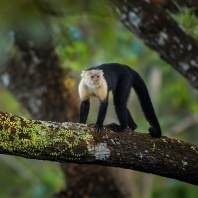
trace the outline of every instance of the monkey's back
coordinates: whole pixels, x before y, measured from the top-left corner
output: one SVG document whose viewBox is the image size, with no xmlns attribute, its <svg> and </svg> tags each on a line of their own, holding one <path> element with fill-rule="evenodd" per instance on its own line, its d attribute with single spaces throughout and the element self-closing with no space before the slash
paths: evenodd
<svg viewBox="0 0 198 198">
<path fill-rule="evenodd" d="M 129 67 L 128 66 L 117 63 L 109 63 L 107 64 L 103 64 L 98 66 L 92 67 L 86 70 L 94 70 L 92 69 L 98 70 L 102 70 L 104 74 L 104 77 L 107 82 L 108 86 L 108 90 L 115 90 L 116 87 L 115 86 L 120 82 L 118 81 L 126 80 L 130 81 L 130 83 L 131 85 L 133 81 L 133 77 L 132 73 L 134 72 L 137 73 Z"/>
</svg>

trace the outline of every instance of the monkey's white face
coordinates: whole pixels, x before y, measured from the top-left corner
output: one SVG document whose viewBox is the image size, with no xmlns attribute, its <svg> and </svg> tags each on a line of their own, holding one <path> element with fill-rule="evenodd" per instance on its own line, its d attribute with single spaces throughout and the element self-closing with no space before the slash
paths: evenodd
<svg viewBox="0 0 198 198">
<path fill-rule="evenodd" d="M 101 84 L 101 78 L 103 78 L 103 71 L 101 70 L 91 70 L 89 71 L 84 71 L 81 75 L 84 80 L 84 81 L 88 87 L 93 88 L 99 87 Z"/>
</svg>

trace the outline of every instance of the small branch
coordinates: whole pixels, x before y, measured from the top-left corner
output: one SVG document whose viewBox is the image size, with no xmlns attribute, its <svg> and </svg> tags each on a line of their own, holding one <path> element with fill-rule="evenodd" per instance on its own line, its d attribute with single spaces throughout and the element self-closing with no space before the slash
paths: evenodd
<svg viewBox="0 0 198 198">
<path fill-rule="evenodd" d="M 197 173 L 198 169 L 198 146 L 166 137 L 159 138 L 152 138 L 149 134 L 145 134 L 134 132 L 129 132 L 117 133 L 109 131 L 105 128 L 102 137 L 95 133 L 92 125 L 87 125 L 76 123 L 63 123 L 34 120 L 30 120 L 2 112 L 0 112 L 0 153 L 5 154 L 21 156 L 27 158 L 33 158 L 43 160 L 84 164 L 95 164 L 109 166 L 120 167 L 158 175 L 172 178 L 193 184 L 198 184 L 198 177 Z"/>
<path fill-rule="evenodd" d="M 198 88 L 198 68 L 197 70 L 198 62 L 198 57 L 196 53 L 198 49 L 198 41 L 194 38 L 182 27 L 176 23 L 162 7 L 155 4 L 149 1 L 139 0 L 140 1 L 132 0 L 121 0 L 116 4 L 117 8 L 117 12 L 120 18 L 123 23 L 130 31 L 134 33 L 149 47 L 153 50 L 157 52 L 161 58 L 168 62 L 172 67 L 180 72 L 183 76 L 187 78 L 194 88 Z M 115 4 L 115 1 L 110 1 Z"/>
</svg>

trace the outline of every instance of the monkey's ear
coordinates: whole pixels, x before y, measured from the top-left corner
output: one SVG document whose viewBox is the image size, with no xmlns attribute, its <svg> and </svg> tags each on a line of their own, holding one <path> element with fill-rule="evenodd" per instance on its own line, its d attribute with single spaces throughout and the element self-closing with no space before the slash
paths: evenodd
<svg viewBox="0 0 198 198">
<path fill-rule="evenodd" d="M 82 71 L 81 75 L 79 76 L 83 76 L 85 72 L 86 71 Z"/>
<path fill-rule="evenodd" d="M 99 70 L 101 75 L 105 74 L 104 73 L 103 70 Z"/>
</svg>

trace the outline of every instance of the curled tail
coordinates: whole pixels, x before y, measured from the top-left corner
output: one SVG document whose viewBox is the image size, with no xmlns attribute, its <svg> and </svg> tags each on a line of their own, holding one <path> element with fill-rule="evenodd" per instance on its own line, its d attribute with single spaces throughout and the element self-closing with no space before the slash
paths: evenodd
<svg viewBox="0 0 198 198">
<path fill-rule="evenodd" d="M 134 89 L 137 95 L 143 112 L 145 116 L 151 127 L 149 129 L 150 135 L 153 137 L 157 137 L 158 139 L 162 135 L 160 126 L 153 106 L 149 95 L 148 90 L 143 80 L 140 76 L 136 71 L 132 70 L 133 81 L 132 86 Z"/>
</svg>

